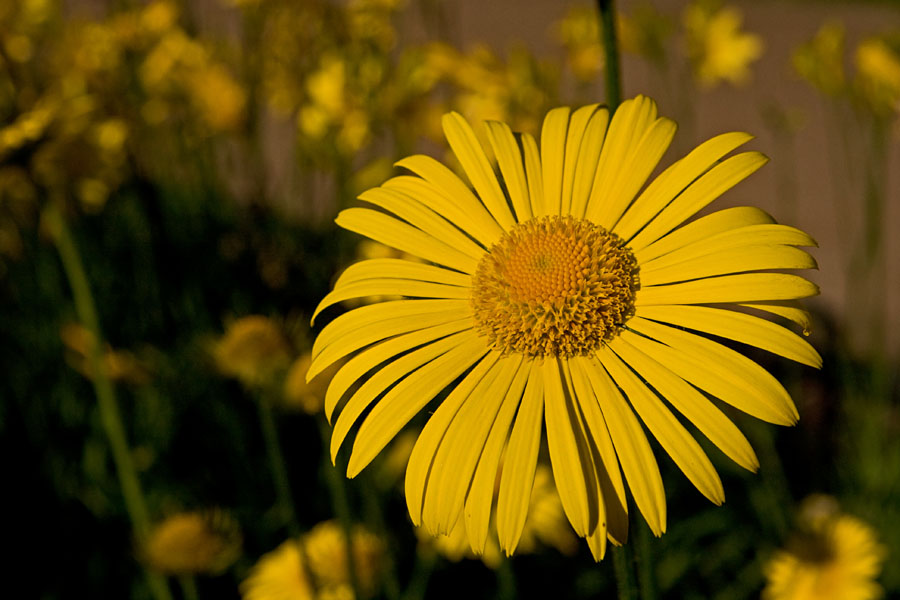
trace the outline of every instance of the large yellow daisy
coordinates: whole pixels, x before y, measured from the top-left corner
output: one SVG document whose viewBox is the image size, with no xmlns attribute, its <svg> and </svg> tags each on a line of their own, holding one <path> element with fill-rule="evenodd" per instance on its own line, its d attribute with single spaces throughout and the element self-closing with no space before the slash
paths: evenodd
<svg viewBox="0 0 900 600">
<path fill-rule="evenodd" d="M 644 186 L 677 129 L 647 97 L 625 101 L 612 116 L 602 105 L 553 109 L 544 119 L 540 144 L 529 134 L 516 135 L 502 122 L 485 122 L 486 147 L 463 117 L 453 112 L 443 118 L 445 135 L 469 182 L 428 156 L 410 156 L 397 164 L 413 174 L 397 176 L 359 197 L 376 208 L 350 208 L 339 213 L 337 225 L 423 259 L 428 263 L 386 258 L 360 261 L 346 269 L 313 314 L 349 298 L 391 294 L 402 298 L 352 309 L 324 326 L 314 345 L 309 379 L 339 359 L 352 355 L 331 380 L 324 403 L 329 420 L 342 399 L 347 398 L 334 424 L 331 450 L 333 458 L 357 421 L 367 412 L 355 435 L 347 476 L 357 475 L 415 415 L 438 396 L 442 397 L 415 444 L 406 472 L 406 498 L 411 519 L 434 534 L 448 534 L 460 518 L 476 553 L 486 546 L 497 466 L 506 452 L 496 506 L 500 547 L 512 554 L 522 534 L 544 425 L 554 477 L 567 518 L 598 560 L 604 556 L 607 537 L 617 544 L 627 539 L 626 483 L 639 510 L 657 536 L 666 530 L 666 505 L 663 485 L 645 427 L 699 490 L 717 505 L 725 499 L 721 482 L 706 454 L 672 409 L 680 413 L 736 463 L 753 471 L 759 464 L 747 440 L 710 397 L 771 423 L 790 425 L 799 417 L 785 389 L 762 367 L 708 335 L 755 346 L 808 365 L 819 366 L 822 359 L 801 336 L 758 315 L 773 314 L 807 327 L 807 315 L 793 301 L 817 294 L 817 286 L 785 269 L 816 268 L 813 257 L 796 247 L 815 245 L 809 236 L 752 207 L 729 208 L 683 223 L 767 161 L 758 151 L 727 155 L 752 138 L 746 133 L 725 133 L 705 142 Z"/>
</svg>

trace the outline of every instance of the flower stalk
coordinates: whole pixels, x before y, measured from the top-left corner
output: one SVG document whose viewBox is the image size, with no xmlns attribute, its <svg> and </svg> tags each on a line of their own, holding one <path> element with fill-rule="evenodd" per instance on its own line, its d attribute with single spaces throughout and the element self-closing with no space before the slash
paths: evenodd
<svg viewBox="0 0 900 600">
<path fill-rule="evenodd" d="M 613 113 L 621 102 L 621 80 L 618 42 L 615 25 L 615 13 L 614 0 L 597 0 L 597 4 L 600 21 L 600 29 L 605 58 L 605 77 L 607 105 Z"/>
</svg>

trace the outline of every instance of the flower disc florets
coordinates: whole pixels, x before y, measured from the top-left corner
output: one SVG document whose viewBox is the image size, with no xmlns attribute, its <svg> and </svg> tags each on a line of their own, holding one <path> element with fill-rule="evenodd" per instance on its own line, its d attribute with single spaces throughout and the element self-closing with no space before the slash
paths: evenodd
<svg viewBox="0 0 900 600">
<path fill-rule="evenodd" d="M 569 357 L 589 354 L 605 341 L 611 340 L 634 313 L 635 293 L 639 286 L 637 260 L 618 236 L 589 221 L 568 216 L 544 216 L 518 225 L 505 234 L 480 261 L 474 278 L 472 302 L 477 332 L 488 337 L 491 348 L 507 353 L 519 353 L 529 356 Z"/>
</svg>

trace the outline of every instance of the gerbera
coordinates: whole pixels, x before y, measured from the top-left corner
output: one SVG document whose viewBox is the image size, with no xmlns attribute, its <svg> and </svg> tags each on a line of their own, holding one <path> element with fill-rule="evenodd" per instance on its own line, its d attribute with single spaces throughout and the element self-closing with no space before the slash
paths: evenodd
<svg viewBox="0 0 900 600">
<path fill-rule="evenodd" d="M 506 451 L 497 504 L 497 528 L 501 547 L 509 554 L 516 550 L 526 518 L 543 424 L 555 480 L 567 518 L 598 560 L 605 554 L 607 536 L 618 544 L 627 538 L 626 482 L 636 505 L 657 536 L 666 530 L 666 505 L 660 472 L 640 421 L 699 490 L 717 505 L 724 500 L 722 483 L 706 454 L 671 409 L 678 411 L 735 462 L 753 471 L 759 464 L 748 441 L 708 395 L 768 422 L 789 425 L 798 419 L 794 404 L 782 386 L 759 365 L 704 333 L 749 344 L 815 367 L 822 359 L 801 336 L 758 315 L 770 312 L 807 327 L 807 314 L 792 301 L 818 293 L 816 285 L 783 269 L 815 268 L 813 257 L 795 246 L 815 245 L 809 236 L 752 207 L 730 208 L 681 224 L 768 160 L 756 151 L 725 156 L 752 138 L 746 133 L 724 133 L 704 143 L 662 173 L 638 194 L 674 136 L 675 123 L 658 115 L 654 101 L 642 96 L 623 103 L 612 118 L 602 106 L 553 109 L 544 119 L 540 147 L 530 134 L 515 135 L 504 123 L 487 122 L 485 131 L 496 166 L 466 120 L 454 112 L 443 117 L 444 132 L 472 187 L 438 162 L 420 154 L 397 163 L 414 174 L 395 177 L 359 197 L 377 207 L 344 209 L 336 219 L 338 225 L 424 259 L 431 264 L 392 259 L 363 260 L 347 268 L 313 314 L 349 298 L 396 293 L 406 298 L 360 307 L 334 319 L 318 334 L 308 378 L 342 357 L 353 355 L 334 377 L 326 394 L 326 414 L 331 418 L 340 399 L 349 395 L 334 425 L 331 449 L 334 458 L 354 424 L 370 408 L 356 434 L 347 473 L 355 477 L 432 398 L 443 396 L 418 438 L 406 469 L 406 498 L 411 519 L 434 534 L 448 534 L 462 517 L 473 550 L 484 549 L 498 464 Z"/>
<path fill-rule="evenodd" d="M 789 542 L 786 549 L 778 551 L 767 564 L 765 570 L 767 585 L 763 593 L 763 600 L 871 600 L 882 597 L 883 591 L 876 581 L 886 554 L 884 546 L 879 543 L 872 527 L 856 517 L 839 512 L 836 502 L 827 496 L 813 496 L 804 502 L 800 516 L 800 529 Z"/>
</svg>

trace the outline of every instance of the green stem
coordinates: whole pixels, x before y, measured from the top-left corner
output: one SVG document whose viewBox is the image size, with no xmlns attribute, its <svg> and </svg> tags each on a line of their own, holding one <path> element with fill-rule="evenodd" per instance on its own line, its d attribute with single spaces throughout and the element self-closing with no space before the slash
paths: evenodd
<svg viewBox="0 0 900 600">
<path fill-rule="evenodd" d="M 320 435 L 322 443 L 325 474 L 336 512 L 344 533 L 345 539 L 346 557 L 350 582 L 354 598 L 361 598 L 360 594 L 359 581 L 353 552 L 352 535 L 353 519 L 348 498 L 345 479 L 334 465 L 329 463 L 330 450 L 328 442 L 331 434 L 330 428 L 322 418 L 318 418 L 317 421 L 320 428 Z"/>
<path fill-rule="evenodd" d="M 281 447 L 277 429 L 270 405 L 260 394 L 256 394 L 257 407 L 265 445 L 276 491 L 278 515 L 281 523 L 286 523 L 290 537 L 299 539 L 301 531 L 295 509 L 286 466 Z"/>
<path fill-rule="evenodd" d="M 91 379 L 97 400 L 101 423 L 110 445 L 120 487 L 136 539 L 142 544 L 150 533 L 150 518 L 117 403 L 113 385 L 106 372 L 102 357 L 103 340 L 96 306 L 77 246 L 60 209 L 55 203 L 51 202 L 44 211 L 44 218 L 53 238 L 72 292 L 78 319 L 93 338 L 94 342 L 89 349 L 88 358 L 92 375 Z M 156 600 L 170 600 L 172 595 L 162 576 L 146 571 L 147 581 Z"/>
<path fill-rule="evenodd" d="M 638 526 L 636 545 L 637 558 L 636 562 L 638 581 L 640 589 L 640 595 L 642 600 L 655 600 L 657 596 L 657 590 L 652 549 L 652 542 L 651 533 L 649 528 L 645 523 L 641 522 Z"/>
<path fill-rule="evenodd" d="M 616 582 L 618 600 L 638 600 L 637 591 L 634 580 L 632 550 L 630 545 L 626 543 L 623 546 L 611 548 L 613 557 L 614 570 Z"/>
<path fill-rule="evenodd" d="M 616 16 L 614 4 L 614 0 L 596 0 L 600 18 L 601 36 L 606 61 L 605 70 L 605 77 L 607 102 L 610 112 L 614 112 L 621 101 L 621 79 L 618 46 L 615 24 Z"/>
<path fill-rule="evenodd" d="M 514 600 L 517 596 L 515 576 L 512 567 L 510 557 L 502 556 L 497 570 L 498 588 L 498 598 L 502 600 Z"/>
<path fill-rule="evenodd" d="M 194 577 L 189 575 L 179 576 L 179 582 L 182 592 L 184 600 L 199 600 L 199 597 Z"/>
</svg>

